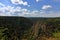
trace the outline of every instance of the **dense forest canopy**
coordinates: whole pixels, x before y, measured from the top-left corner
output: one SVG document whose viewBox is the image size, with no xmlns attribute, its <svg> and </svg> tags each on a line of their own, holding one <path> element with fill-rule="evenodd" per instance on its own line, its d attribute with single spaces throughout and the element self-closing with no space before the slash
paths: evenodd
<svg viewBox="0 0 60 40">
<path fill-rule="evenodd" d="M 7 30 L 3 29 L 6 30 L 2 32 L 5 34 L 1 36 L 5 37 L 4 36 L 7 35 L 6 37 L 8 37 L 8 39 L 7 40 L 11 39 L 12 40 L 16 37 L 18 38 L 16 40 L 20 39 L 19 40 L 22 38 L 26 38 L 30 37 L 34 39 L 35 40 L 35 37 L 36 38 L 40 37 L 44 35 L 49 37 L 53 36 L 53 33 L 55 33 L 59 31 L 60 33 L 60 18 L 39 18 L 41 17 L 36 18 L 32 17 L 34 18 L 24 17 L 18 17 L 14 16 L 16 17 L 12 16 L 14 17 L 10 16 L 0 16 L 0 29 L 5 28 L 9 29 Z M 32 37 L 33 35 L 34 37 L 34 38 Z M 36 37 L 36 35 L 37 35 L 37 36 Z M 29 40 L 30 40 L 30 39 L 29 38 Z"/>
<path fill-rule="evenodd" d="M 29 19 L 24 17 L 15 17 L 7 16 L 9 17 L 5 16 L 6 17 L 2 16 L 4 17 L 0 17 L 0 27 L 13 27 L 11 28 L 16 27 L 20 27 L 20 26 L 24 27 L 22 26 L 26 27 L 26 25 L 28 29 L 30 27 L 31 27 L 32 23 L 33 22 Z M 29 26 L 29 27 L 28 27 L 28 26 Z"/>
<path fill-rule="evenodd" d="M 27 29 L 28 31 L 32 26 L 33 24 L 31 20 L 27 18 L 23 17 L 15 17 L 7 16 L 9 17 L 5 16 L 1 16 L 0 19 L 0 29 L 1 27 L 8 28 L 9 33 L 12 33 L 10 35 L 14 32 L 16 31 L 17 36 L 23 35 Z M 7 29 L 5 32 L 6 34 Z"/>
</svg>

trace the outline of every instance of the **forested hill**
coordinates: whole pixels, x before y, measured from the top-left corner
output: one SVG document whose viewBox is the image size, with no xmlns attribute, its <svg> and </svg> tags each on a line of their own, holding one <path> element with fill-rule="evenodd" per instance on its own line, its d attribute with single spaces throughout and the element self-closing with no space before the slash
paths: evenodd
<svg viewBox="0 0 60 40">
<path fill-rule="evenodd" d="M 50 18 L 46 17 L 29 17 L 29 20 L 30 18 L 33 22 L 40 21 L 60 21 L 60 17 L 48 17 Z"/>
<path fill-rule="evenodd" d="M 16 39 L 16 40 L 22 40 L 23 38 L 24 40 L 27 39 L 27 40 L 32 40 L 32 39 L 35 40 L 36 39 L 37 40 L 43 39 L 42 37 L 50 38 L 49 37 L 55 37 L 56 36 L 55 33 L 59 32 L 59 34 L 57 35 L 58 38 L 58 35 L 60 35 L 60 18 L 41 18 L 41 17 L 38 17 L 38 18 L 36 17 L 34 18 L 33 16 L 32 18 L 28 18 L 28 17 L 17 17 L 17 16 L 14 17 L 14 16 L 0 16 L 0 31 L 1 33 L 0 33 L 0 38 L 2 38 L 2 37 L 6 37 L 6 38 L 3 38 L 4 40 L 6 39 L 6 40 L 15 40 Z M 4 28 L 2 29 L 2 27 Z M 38 35 L 36 36 L 36 35 Z M 60 36 L 59 37 L 60 38 Z M 7 29 L 6 29 L 7 28 Z M 2 29 L 2 30 L 1 29 Z M 4 31 L 3 30 L 4 30 Z"/>
<path fill-rule="evenodd" d="M 20 17 L 14 16 L 16 17 L 12 16 L 0 16 L 0 27 L 7 27 L 11 28 L 12 26 L 12 28 L 17 27 L 22 27 L 20 26 L 24 27 L 29 28 L 32 26 L 32 21 L 29 19 L 24 17 Z"/>
</svg>

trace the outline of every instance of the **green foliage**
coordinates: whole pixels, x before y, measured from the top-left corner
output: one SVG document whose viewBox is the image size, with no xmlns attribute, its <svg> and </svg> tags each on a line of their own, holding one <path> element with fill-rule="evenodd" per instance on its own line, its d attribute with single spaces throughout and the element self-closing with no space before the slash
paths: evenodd
<svg viewBox="0 0 60 40">
<path fill-rule="evenodd" d="M 0 28 L 1 32 L 1 36 L 8 38 L 6 39 L 7 40 L 7 39 L 10 40 L 8 39 L 10 37 L 11 40 L 15 37 L 13 36 L 15 36 L 20 39 L 20 37 L 24 35 L 25 33 L 25 31 L 29 30 L 31 27 L 33 23 L 32 22 L 30 19 L 23 17 L 8 17 L 4 16 L 6 17 L 2 16 L 1 18 L 0 16 L 0 24 L 1 30 Z M 2 29 L 2 27 L 7 28 L 8 28 L 8 30 Z M 3 32 L 3 33 L 2 34 L 2 32 Z"/>
<path fill-rule="evenodd" d="M 60 18 L 30 18 L 30 19 L 22 17 L 20 19 L 19 17 L 0 17 L 0 40 L 5 40 L 5 39 L 8 40 L 8 36 L 9 34 L 7 35 L 7 33 L 9 32 L 11 36 L 12 35 L 13 38 L 15 35 L 17 38 L 27 38 L 28 40 L 35 40 L 35 38 L 34 38 L 34 34 L 31 29 L 33 23 L 32 22 L 36 23 L 37 21 L 39 21 L 41 25 L 39 27 L 43 27 L 43 26 L 47 28 L 45 32 L 43 31 L 44 30 L 44 28 L 41 29 L 40 28 L 38 32 L 40 34 L 46 33 L 46 34 L 54 34 L 52 36 L 54 36 L 56 38 L 60 40 Z M 6 30 L 8 30 L 7 32 Z M 59 31 L 58 33 L 57 31 Z M 30 20 L 30 19 L 32 19 Z M 33 28 L 33 29 L 35 29 Z M 17 31 L 15 32 L 15 31 Z M 3 33 L 3 32 L 5 32 Z M 31 21 L 32 20 L 32 21 Z M 48 35 L 49 36 L 49 35 Z"/>
<path fill-rule="evenodd" d="M 5 40 L 6 37 L 8 36 L 4 35 L 5 33 L 3 33 L 5 30 L 9 30 L 7 28 L 4 28 L 4 27 L 0 27 L 0 40 Z M 4 36 L 3 36 L 4 35 Z"/>
<path fill-rule="evenodd" d="M 54 37 L 58 40 L 60 40 L 60 32 L 55 32 L 54 34 L 53 32 L 53 37 Z"/>
</svg>

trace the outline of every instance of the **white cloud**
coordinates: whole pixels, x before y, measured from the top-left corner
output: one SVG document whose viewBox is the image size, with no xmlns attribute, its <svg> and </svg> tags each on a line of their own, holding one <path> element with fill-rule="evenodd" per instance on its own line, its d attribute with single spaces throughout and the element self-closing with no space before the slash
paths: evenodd
<svg viewBox="0 0 60 40">
<path fill-rule="evenodd" d="M 52 7 L 51 5 L 43 5 L 42 8 L 42 9 L 46 10 L 45 9 L 53 8 Z"/>
<path fill-rule="evenodd" d="M 6 6 L 4 4 L 0 3 L 0 6 Z"/>
<path fill-rule="evenodd" d="M 28 5 L 28 2 L 24 2 L 23 0 L 11 0 L 12 3 L 16 5 L 20 4 L 21 6 L 21 4 L 25 6 L 26 5 Z"/>
<path fill-rule="evenodd" d="M 0 5 L 0 6 L 4 6 L 0 8 L 0 16 L 19 16 L 32 17 L 60 17 L 60 12 L 50 11 L 47 12 L 43 10 L 37 11 L 39 10 L 35 10 L 31 11 L 27 9 L 22 9 L 21 7 L 17 7 L 7 6 Z"/>
<path fill-rule="evenodd" d="M 7 6 L 0 5 L 2 6 L 4 6 L 0 8 L 0 16 L 24 16 L 25 14 L 29 14 L 29 10 L 25 9 L 20 8 L 22 7 L 17 7 Z"/>
<path fill-rule="evenodd" d="M 0 16 L 23 16 L 27 17 L 32 16 L 37 16 L 38 11 L 37 10 L 33 11 L 30 12 L 28 9 L 22 9 L 21 7 L 17 7 L 7 6 L 3 6 L 5 7 L 1 7 L 0 10 Z"/>
<path fill-rule="evenodd" d="M 30 5 L 27 6 L 30 7 Z"/>
<path fill-rule="evenodd" d="M 42 14 L 41 17 L 60 17 L 60 12 L 50 11 L 50 12 Z"/>
<path fill-rule="evenodd" d="M 36 0 L 36 2 L 39 2 L 41 0 Z"/>
<path fill-rule="evenodd" d="M 43 1 L 41 0 L 36 0 L 36 2 Z"/>
<path fill-rule="evenodd" d="M 29 13 L 30 17 L 60 17 L 60 12 L 50 11 L 46 13 L 46 11 L 32 11 L 30 15 Z"/>
</svg>

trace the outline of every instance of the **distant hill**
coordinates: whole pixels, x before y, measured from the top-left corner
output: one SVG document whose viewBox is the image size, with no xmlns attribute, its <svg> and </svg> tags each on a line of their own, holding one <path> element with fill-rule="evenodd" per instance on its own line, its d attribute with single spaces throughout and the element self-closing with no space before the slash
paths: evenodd
<svg viewBox="0 0 60 40">
<path fill-rule="evenodd" d="M 40 21 L 46 21 L 53 20 L 60 21 L 60 17 L 29 17 L 29 20 L 30 18 L 33 22 Z"/>
</svg>

